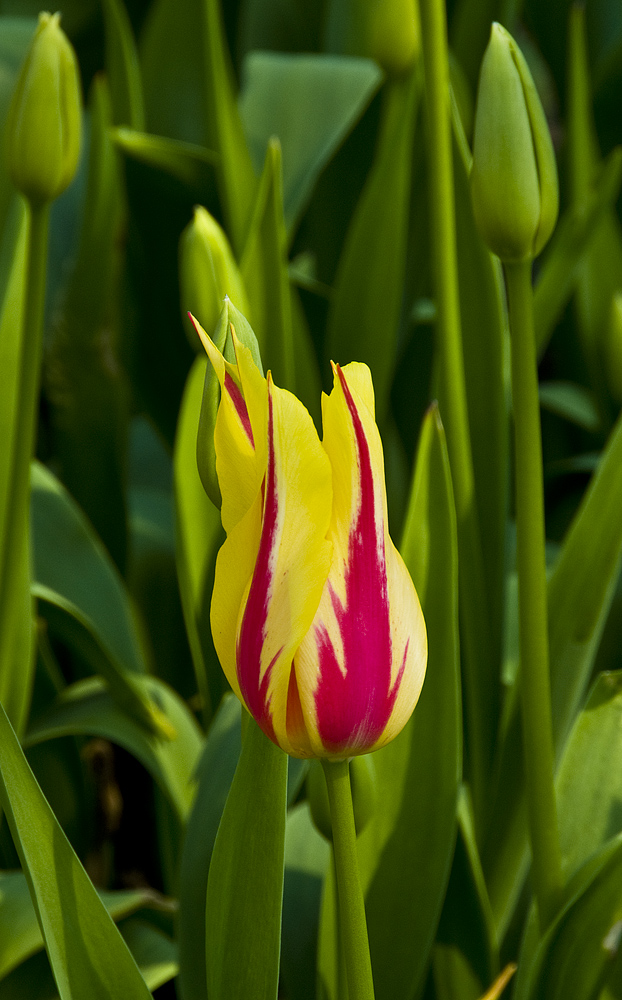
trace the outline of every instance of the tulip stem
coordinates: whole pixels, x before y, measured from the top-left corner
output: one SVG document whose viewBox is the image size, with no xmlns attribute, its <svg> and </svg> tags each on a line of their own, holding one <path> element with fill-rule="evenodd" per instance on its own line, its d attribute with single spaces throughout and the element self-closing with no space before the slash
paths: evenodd
<svg viewBox="0 0 622 1000">
<path fill-rule="evenodd" d="M 374 990 L 363 894 L 359 876 L 355 828 L 348 760 L 334 761 L 322 760 L 328 791 L 331 815 L 335 867 L 337 883 L 340 939 L 346 966 L 349 1000 L 374 1000 Z"/>
<path fill-rule="evenodd" d="M 510 324 L 515 450 L 515 477 L 519 606 L 520 682 L 523 735 L 523 750 L 527 790 L 534 890 L 537 900 L 541 930 L 545 929 L 557 910 L 563 885 L 554 783 L 554 753 L 549 665 L 542 454 L 531 274 L 531 260 L 505 265 Z"/>
<path fill-rule="evenodd" d="M 24 307 L 15 418 L 11 464 L 11 494 L 8 506 L 4 531 L 5 547 L 3 563 L 0 569 L 0 635 L 9 627 L 6 618 L 13 606 L 9 598 L 9 589 L 14 585 L 19 563 L 23 557 L 24 533 L 28 525 L 30 466 L 35 447 L 42 348 L 46 277 L 49 204 L 39 205 L 29 204 L 26 283 L 24 293 Z M 15 717 L 11 720 L 19 732 L 23 719 Z M 21 710 L 27 710 L 23 704 Z"/>
</svg>

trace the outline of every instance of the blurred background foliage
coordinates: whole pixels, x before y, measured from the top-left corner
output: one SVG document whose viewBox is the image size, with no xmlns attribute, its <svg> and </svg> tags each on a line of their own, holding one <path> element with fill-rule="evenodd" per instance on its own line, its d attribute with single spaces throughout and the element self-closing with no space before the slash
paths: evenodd
<svg viewBox="0 0 622 1000">
<path fill-rule="evenodd" d="M 239 710 L 228 698 L 209 634 L 209 602 L 214 559 L 221 540 L 220 517 L 203 494 L 193 461 L 205 366 L 185 329 L 179 277 L 179 239 L 199 203 L 224 227 L 241 269 L 264 362 L 319 417 L 319 387 L 329 389 L 330 360 L 366 360 L 372 368 L 385 450 L 392 536 L 408 540 L 410 487 L 422 420 L 439 387 L 434 340 L 436 309 L 431 271 L 423 76 L 419 60 L 409 75 L 396 76 L 360 52 L 343 51 L 328 30 L 330 0 L 224 0 L 221 12 L 208 0 L 65 0 L 61 21 L 78 55 L 85 103 L 85 139 L 77 178 L 52 208 L 42 385 L 32 496 L 33 592 L 38 601 L 32 708 L 23 741 L 29 763 L 56 816 L 158 995 L 202 997 L 206 971 L 192 964 L 203 946 L 207 865 L 239 751 Z M 515 596 L 508 426 L 507 330 L 498 272 L 474 231 L 467 181 L 477 74 L 493 19 L 513 31 L 529 62 L 546 111 L 558 159 L 562 210 L 556 234 L 534 271 L 540 366 L 547 532 L 552 566 L 615 423 L 622 400 L 622 248 L 620 184 L 622 131 L 622 7 L 617 0 L 590 0 L 580 9 L 563 0 L 450 0 L 447 7 L 455 104 L 455 176 L 464 354 L 478 509 L 491 608 L 491 653 L 504 692 L 511 692 L 516 671 Z M 500 959 L 516 958 L 529 898 L 521 876 L 509 889 L 502 882 L 505 821 L 502 781 L 487 841 L 478 830 L 464 789 L 454 818 L 461 748 L 455 649 L 442 662 L 450 707 L 429 732 L 448 728 L 440 765 L 449 808 L 433 901 L 424 909 L 432 935 L 414 957 L 380 971 L 378 996 L 477 997 L 497 973 Z M 601 595 L 585 630 L 579 698 L 560 724 L 565 736 L 592 674 L 622 669 L 622 591 L 618 579 L 621 529 L 612 527 L 621 494 L 611 459 L 609 481 L 595 502 L 594 528 L 550 585 L 561 607 L 568 591 L 556 582 L 586 569 L 556 633 L 559 647 L 594 572 Z M 301 789 L 305 768 L 290 763 L 282 966 L 282 997 L 315 997 L 315 948 L 328 847 L 311 826 Z M 0 998 L 55 995 L 6 819 L 0 829 L 0 928 L 22 919 L 23 938 L 0 948 Z M 0 0 L 0 120 L 4 121 L 17 73 L 40 12 L 36 0 Z M 375 830 L 384 852 L 381 868 L 370 836 L 361 842 L 374 962 L 382 966 L 385 905 L 401 891 L 387 831 Z M 0 291 L 6 304 L 23 244 L 23 213 L 1 156 L 0 170 Z M 436 530 L 450 536 L 453 524 L 438 441 L 428 429 L 426 460 L 437 471 L 429 493 L 439 506 Z M 387 789 L 407 780 L 389 752 L 377 766 Z M 168 745 L 146 707 L 155 702 L 178 733 Z M 331 925 L 331 877 L 322 897 L 322 936 Z M 322 982 L 334 975 L 330 950 L 319 938 Z M 511 697 L 498 724 L 501 735 L 513 732 Z M 593 694 L 594 705 L 621 700 L 617 689 Z M 500 773 L 517 750 L 510 740 L 501 756 Z M 621 830 L 610 817 L 601 841 Z M 193 813 L 190 790 L 194 771 L 199 790 Z M 619 998 L 621 974 L 606 995 Z M 433 796 L 434 774 L 419 794 Z M 429 949 L 443 907 L 431 965 Z M 182 987 L 171 983 L 182 961 Z"/>
</svg>

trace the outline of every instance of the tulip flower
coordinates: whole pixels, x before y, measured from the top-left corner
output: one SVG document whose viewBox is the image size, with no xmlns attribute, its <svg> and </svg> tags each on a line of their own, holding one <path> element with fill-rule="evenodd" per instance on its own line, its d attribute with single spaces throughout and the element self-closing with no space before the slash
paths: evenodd
<svg viewBox="0 0 622 1000">
<path fill-rule="evenodd" d="M 365 364 L 334 365 L 334 386 L 330 395 L 322 398 L 324 437 L 321 443 L 309 413 L 295 396 L 261 375 L 248 349 L 234 336 L 236 363 L 227 362 L 201 328 L 195 324 L 222 388 L 214 432 L 217 472 L 222 499 L 221 517 L 227 536 L 217 559 L 210 620 L 216 649 L 229 684 L 268 737 L 290 755 L 341 760 L 380 748 L 399 733 L 415 708 L 423 682 L 427 655 L 425 624 L 414 585 L 388 534 L 382 446 L 374 415 L 374 396 L 370 372 Z"/>
</svg>

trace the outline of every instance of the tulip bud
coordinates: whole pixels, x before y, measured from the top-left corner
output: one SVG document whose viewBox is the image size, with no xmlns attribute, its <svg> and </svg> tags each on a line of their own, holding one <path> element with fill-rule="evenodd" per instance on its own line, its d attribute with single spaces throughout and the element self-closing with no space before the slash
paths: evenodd
<svg viewBox="0 0 622 1000">
<path fill-rule="evenodd" d="M 368 755 L 353 757 L 350 763 L 350 777 L 355 826 L 357 837 L 361 834 L 374 814 L 377 800 L 375 772 L 372 758 Z M 306 783 L 307 795 L 313 822 L 317 829 L 327 840 L 332 841 L 332 826 L 327 786 L 321 765 L 317 762 L 311 761 Z"/>
<path fill-rule="evenodd" d="M 200 344 L 193 326 L 187 319 L 189 312 L 196 316 L 203 327 L 212 335 L 220 317 L 225 296 L 229 298 L 243 314 L 248 313 L 248 305 L 244 284 L 225 232 L 205 208 L 196 205 L 192 220 L 182 233 L 179 246 L 180 262 L 180 285 L 182 313 L 187 334 L 193 349 L 200 350 Z"/>
<path fill-rule="evenodd" d="M 398 75 L 408 71 L 415 61 L 420 49 L 420 27 L 416 0 L 332 0 L 327 18 L 327 47 L 329 51 L 372 58 L 390 75 Z"/>
<path fill-rule="evenodd" d="M 40 205 L 52 200 L 61 194 L 73 179 L 78 164 L 81 135 L 81 103 L 78 67 L 73 49 L 61 28 L 59 14 L 41 13 L 36 31 L 19 76 L 9 112 L 7 128 L 7 142 L 9 169 L 14 186 L 33 204 Z"/>
<path fill-rule="evenodd" d="M 514 39 L 501 25 L 494 23 L 481 68 L 476 109 L 471 187 L 474 215 L 481 235 L 488 247 L 504 261 L 508 262 L 532 259 L 542 250 L 554 228 L 558 211 L 558 183 L 554 151 L 544 112 L 528 66 Z"/>
<path fill-rule="evenodd" d="M 617 402 L 622 403 L 622 293 L 618 292 L 613 296 L 609 324 L 605 341 L 605 367 L 610 390 L 612 395 Z"/>
<path fill-rule="evenodd" d="M 197 438 L 197 465 L 203 488 L 216 507 L 221 507 L 221 496 L 216 467 L 214 436 L 217 414 L 221 396 L 220 383 L 212 365 L 207 364 Z M 250 325 L 242 313 L 237 310 L 227 296 L 225 300 L 212 341 L 228 362 L 235 363 L 235 351 L 232 336 L 233 328 L 239 341 L 248 348 L 258 370 L 263 374 L 260 352 L 256 337 Z M 191 315 L 195 338 L 205 343 L 207 339 L 201 324 Z"/>
</svg>

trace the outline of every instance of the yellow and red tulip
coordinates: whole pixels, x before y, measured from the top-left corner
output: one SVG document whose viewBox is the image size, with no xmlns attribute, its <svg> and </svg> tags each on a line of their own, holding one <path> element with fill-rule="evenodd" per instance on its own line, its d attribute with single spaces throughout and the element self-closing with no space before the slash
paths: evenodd
<svg viewBox="0 0 622 1000">
<path fill-rule="evenodd" d="M 425 674 L 427 643 L 423 616 L 412 580 L 388 533 L 382 445 L 374 417 L 374 397 L 370 371 L 364 364 L 334 365 L 334 386 L 330 395 L 322 398 L 324 437 L 321 443 L 308 411 L 296 397 L 260 374 L 247 348 L 234 337 L 237 364 L 228 363 L 196 323 L 222 389 L 215 429 L 216 468 L 222 497 L 222 523 L 228 535 L 217 558 L 211 617 L 215 647 L 230 685 L 269 738 L 292 756 L 340 759 L 375 750 L 392 740 L 407 722 L 418 699 Z"/>
</svg>

